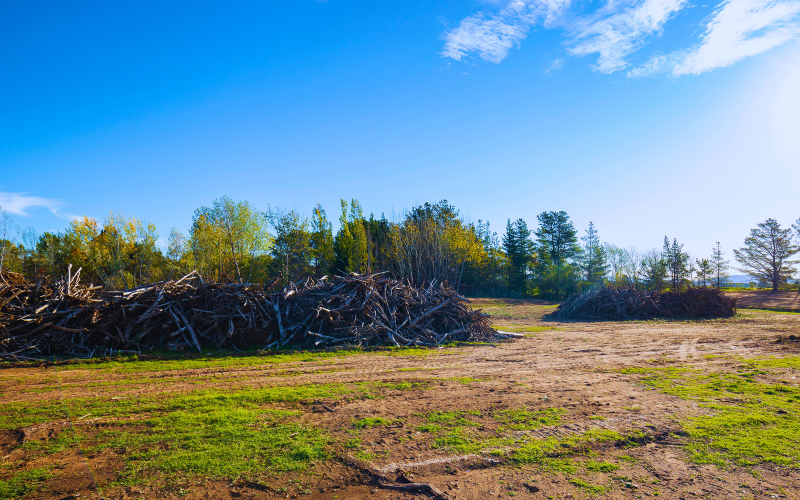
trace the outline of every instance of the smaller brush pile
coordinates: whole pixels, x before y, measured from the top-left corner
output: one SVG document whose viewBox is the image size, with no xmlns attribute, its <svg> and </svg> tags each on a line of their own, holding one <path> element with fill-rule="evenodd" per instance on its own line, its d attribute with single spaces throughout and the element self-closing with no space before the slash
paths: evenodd
<svg viewBox="0 0 800 500">
<path fill-rule="evenodd" d="M 174 351 L 195 350 L 202 353 L 202 346 L 233 350 L 254 346 L 276 348 L 288 345 L 303 346 L 435 346 L 446 342 L 487 340 L 498 333 L 489 326 L 488 315 L 471 309 L 469 301 L 448 287 L 433 283 L 417 286 L 380 275 L 350 275 L 291 284 L 279 292 L 272 292 L 269 285 L 225 283 L 204 284 L 194 272 L 178 280 L 155 283 L 124 291 L 104 292 L 101 287 L 81 284 L 79 270 L 58 281 L 27 282 L 22 276 L 9 273 L 0 275 L 0 360 L 28 360 L 51 356 L 89 357 L 107 352 L 141 352 L 146 349 L 165 348 Z"/>
<path fill-rule="evenodd" d="M 709 318 L 734 316 L 736 312 L 736 299 L 725 296 L 716 288 L 691 288 L 682 292 L 665 292 L 661 293 L 630 288 L 606 288 L 599 290 L 572 294 L 555 310 L 554 317 L 564 319 L 573 318 L 619 320 L 646 319 L 661 317 L 669 318 L 678 317 L 700 317 Z"/>
</svg>

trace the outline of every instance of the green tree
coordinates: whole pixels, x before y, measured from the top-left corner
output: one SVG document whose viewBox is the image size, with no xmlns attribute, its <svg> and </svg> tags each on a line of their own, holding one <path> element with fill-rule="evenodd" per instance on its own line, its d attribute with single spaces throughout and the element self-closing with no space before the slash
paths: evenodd
<svg viewBox="0 0 800 500">
<path fill-rule="evenodd" d="M 536 249 L 540 258 L 544 259 L 556 267 L 566 264 L 580 252 L 576 231 L 566 212 L 562 211 L 554 212 L 554 211 L 541 213 L 537 217 L 540 225 L 536 232 Z"/>
<path fill-rule="evenodd" d="M 669 267 L 667 262 L 662 253 L 656 250 L 651 250 L 643 255 L 641 259 L 641 277 L 648 289 L 660 292 L 666 288 L 669 277 Z"/>
<path fill-rule="evenodd" d="M 271 251 L 273 262 L 280 274 L 286 281 L 297 281 L 302 277 L 311 273 L 311 260 L 312 256 L 311 241 L 311 233 L 309 229 L 309 221 L 295 210 L 286 210 L 277 209 L 269 211 L 268 217 L 275 233 Z"/>
<path fill-rule="evenodd" d="M 516 221 L 512 223 L 510 219 L 507 221 L 506 232 L 502 239 L 503 248 L 506 254 L 508 267 L 507 280 L 509 290 L 513 290 L 518 291 L 523 294 L 527 292 L 528 278 L 528 269 L 531 262 L 533 251 L 533 243 L 530 238 L 531 232 L 524 220 L 520 218 Z"/>
<path fill-rule="evenodd" d="M 724 258 L 724 253 L 721 249 L 720 242 L 716 242 L 716 246 L 712 248 L 712 255 L 710 260 L 711 268 L 711 275 L 710 275 L 712 284 L 717 288 L 721 288 L 722 285 L 727 282 L 729 275 L 728 271 L 730 262 Z"/>
<path fill-rule="evenodd" d="M 698 281 L 703 285 L 701 286 L 706 287 L 708 282 L 713 275 L 713 269 L 711 261 L 708 259 L 701 259 L 697 258 L 699 259 L 695 259 L 696 263 L 698 276 Z"/>
<path fill-rule="evenodd" d="M 789 259 L 800 251 L 799 247 L 792 242 L 791 229 L 782 229 L 776 220 L 770 218 L 750 231 L 750 236 L 745 239 L 743 247 L 734 251 L 735 258 L 743 266 L 739 270 L 761 279 L 772 285 L 773 292 L 777 292 L 780 284 L 785 283 L 797 270 L 792 266 L 798 262 Z"/>
<path fill-rule="evenodd" d="M 370 263 L 367 235 L 365 226 L 366 222 L 363 217 L 363 211 L 359 202 L 355 199 L 351 200 L 348 213 L 348 203 L 342 199 L 341 203 L 340 228 L 334 241 L 334 249 L 336 257 L 334 270 L 338 273 L 348 273 L 353 272 L 362 274 L 370 272 Z"/>
<path fill-rule="evenodd" d="M 230 273 L 234 273 L 238 282 L 251 281 L 257 271 L 256 264 L 264 261 L 263 256 L 268 253 L 272 240 L 267 228 L 268 222 L 265 214 L 257 210 L 248 201 L 236 201 L 224 196 L 213 201 L 211 207 L 200 207 L 195 211 L 190 236 L 190 243 L 193 253 L 193 257 L 198 269 L 204 269 L 207 274 L 216 268 L 217 280 Z"/>
<path fill-rule="evenodd" d="M 584 244 L 580 257 L 580 267 L 583 274 L 583 279 L 590 284 L 600 284 L 604 283 L 609 272 L 608 255 L 606 251 L 606 247 L 601 244 L 596 230 L 592 221 L 590 221 L 585 236 L 581 238 Z"/>
<path fill-rule="evenodd" d="M 318 202 L 313 210 L 311 220 L 311 229 L 310 248 L 312 264 L 315 274 L 318 278 L 333 272 L 332 268 L 335 260 L 334 241 L 331 222 L 327 218 L 326 212 Z"/>
<path fill-rule="evenodd" d="M 579 276 L 579 268 L 573 264 L 580 251 L 577 238 L 577 233 L 566 212 L 562 211 L 556 212 L 552 211 L 538 214 L 539 227 L 536 231 L 536 266 L 535 264 L 537 284 L 540 294 L 548 296 L 562 297 L 576 289 Z"/>
<path fill-rule="evenodd" d="M 671 246 L 668 239 L 665 235 L 662 257 L 666 263 L 670 284 L 670 288 L 674 291 L 680 291 L 690 274 L 689 266 L 690 258 L 689 254 L 683 251 L 683 245 L 679 245 L 674 237 Z"/>
</svg>

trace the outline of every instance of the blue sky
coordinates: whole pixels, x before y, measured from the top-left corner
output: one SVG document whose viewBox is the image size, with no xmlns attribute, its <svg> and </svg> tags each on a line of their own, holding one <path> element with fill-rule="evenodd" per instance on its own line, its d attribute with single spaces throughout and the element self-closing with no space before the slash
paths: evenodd
<svg viewBox="0 0 800 500">
<path fill-rule="evenodd" d="M 534 227 L 536 215 L 545 210 L 567 210 L 581 232 L 592 219 L 604 240 L 642 249 L 660 246 L 663 236 L 677 237 L 694 255 L 707 255 L 716 240 L 728 251 L 740 244 L 751 227 L 771 216 L 788 226 L 800 216 L 800 0 L 738 0 L 694 4 L 684 0 L 362 2 L 297 0 L 259 3 L 82 2 L 77 5 L 7 1 L 0 9 L 0 202 L 18 224 L 42 230 L 63 230 L 72 216 L 85 214 L 101 220 L 111 209 L 155 223 L 163 237 L 173 226 L 188 231 L 194 209 L 222 195 L 249 200 L 264 210 L 268 205 L 298 208 L 307 213 L 319 201 L 335 220 L 340 198 L 359 198 L 367 212 L 390 214 L 426 201 L 447 199 L 474 220 L 487 218 L 500 233 L 507 218 L 524 218 Z"/>
</svg>

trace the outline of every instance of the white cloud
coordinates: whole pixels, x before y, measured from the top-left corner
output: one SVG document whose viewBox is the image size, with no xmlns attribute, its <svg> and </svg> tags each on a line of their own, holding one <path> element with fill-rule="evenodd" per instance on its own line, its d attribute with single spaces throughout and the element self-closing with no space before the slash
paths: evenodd
<svg viewBox="0 0 800 500">
<path fill-rule="evenodd" d="M 25 193 L 16 193 L 0 192 L 0 208 L 14 215 L 29 216 L 28 211 L 33 208 L 41 207 L 49 210 L 57 217 L 70 220 L 77 217 L 69 215 L 62 212 L 61 209 L 63 202 L 56 200 L 36 196 L 32 196 Z"/>
<path fill-rule="evenodd" d="M 533 2 L 521 0 L 510 1 L 497 15 L 488 15 L 482 12 L 462 20 L 458 27 L 444 34 L 445 45 L 441 55 L 460 61 L 471 53 L 476 53 L 482 60 L 498 63 L 504 59 L 512 47 L 517 46 L 525 39 L 531 26 L 540 18 L 546 26 L 555 22 L 561 13 L 569 4 L 569 0 L 538 0 Z"/>
<path fill-rule="evenodd" d="M 679 50 L 666 55 L 654 56 L 645 64 L 628 72 L 628 77 L 639 77 L 657 74 L 671 74 L 675 76 L 694 75 L 709 71 L 716 68 L 729 66 L 744 58 L 759 54 L 778 46 L 800 35 L 800 21 L 797 16 L 800 11 L 800 0 L 726 0 L 719 6 L 706 25 L 706 29 L 700 43 L 688 49 Z"/>
<path fill-rule="evenodd" d="M 514 0 L 501 2 L 503 6 L 494 15 L 482 12 L 466 18 L 453 30 L 444 34 L 445 44 L 441 55 L 460 61 L 474 54 L 486 61 L 498 63 L 504 59 L 512 48 L 520 45 L 535 24 L 547 28 L 559 28 L 565 32 L 568 53 L 573 56 L 599 55 L 594 69 L 603 73 L 613 73 L 629 66 L 629 57 L 644 46 L 649 38 L 661 35 L 667 22 L 683 9 L 694 7 L 688 0 L 605 0 L 601 7 L 586 15 L 575 15 L 577 7 L 570 12 L 570 0 Z M 762 53 L 800 35 L 800 0 L 722 0 L 707 23 L 698 43 L 691 47 L 652 57 L 644 64 L 627 72 L 628 77 L 640 77 L 658 74 L 695 75 L 720 67 L 728 66 L 744 58 Z M 579 7 L 584 9 L 592 4 L 588 3 Z"/>
<path fill-rule="evenodd" d="M 800 27 L 797 16 L 800 11 L 800 0 L 730 0 L 723 3 L 707 26 L 707 30 L 700 44 L 689 50 L 675 66 L 672 71 L 674 75 L 699 74 L 715 68 L 729 66 L 744 58 L 756 55 L 783 44 L 800 34 Z"/>
<path fill-rule="evenodd" d="M 483 60 L 498 63 L 504 59 L 512 47 L 519 44 L 526 36 L 529 28 L 528 24 L 521 22 L 508 22 L 498 18 L 486 19 L 483 13 L 464 19 L 456 29 L 446 34 L 446 41 L 442 55 L 460 61 L 470 53 L 476 52 Z"/>
<path fill-rule="evenodd" d="M 563 66 L 565 62 L 566 61 L 562 58 L 557 58 L 553 60 L 545 71 L 545 74 L 549 74 L 556 71 L 560 70 Z"/>
<path fill-rule="evenodd" d="M 604 73 L 611 73 L 625 68 L 628 64 L 625 58 L 643 46 L 647 37 L 661 33 L 664 25 L 674 14 L 687 5 L 686 0 L 646 0 L 639 2 L 631 2 L 621 7 L 619 3 L 611 1 L 593 16 L 576 22 L 571 28 L 572 34 L 570 54 L 578 56 L 600 53 L 595 69 Z"/>
</svg>

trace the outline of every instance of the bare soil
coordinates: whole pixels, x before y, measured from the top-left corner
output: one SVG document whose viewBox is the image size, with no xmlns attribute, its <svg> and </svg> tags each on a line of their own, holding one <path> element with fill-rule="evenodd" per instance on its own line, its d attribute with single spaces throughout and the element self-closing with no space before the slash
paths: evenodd
<svg viewBox="0 0 800 500">
<path fill-rule="evenodd" d="M 137 373 L 137 383 L 123 383 L 131 374 L 78 370 L 60 371 L 62 390 L 55 381 L 55 366 L 19 367 L 0 370 L 0 399 L 5 402 L 34 402 L 83 397 L 107 398 L 157 394 L 163 397 L 207 387 L 237 388 L 332 383 L 386 382 L 378 398 L 342 398 L 283 405 L 302 410 L 304 421 L 329 431 L 333 444 L 332 459 L 316 464 L 310 472 L 278 478 L 271 484 L 201 480 L 175 486 L 166 480 L 140 488 L 113 484 L 124 465 L 124 450 L 108 449 L 84 456 L 77 448 L 45 457 L 28 452 L 24 442 L 51 440 L 69 428 L 70 422 L 59 420 L 37 426 L 0 432 L 1 479 L 10 468 L 51 467 L 58 473 L 43 488 L 24 497 L 31 499 L 106 499 L 173 498 L 206 499 L 252 498 L 385 499 L 425 498 L 425 494 L 379 488 L 364 469 L 370 467 L 398 483 L 428 482 L 453 499 L 524 498 L 800 498 L 800 481 L 796 472 L 767 464 L 744 468 L 692 464 L 683 447 L 681 424 L 684 418 L 705 411 L 695 403 L 645 388 L 637 376 L 619 372 L 628 367 L 681 364 L 698 370 L 736 368 L 741 357 L 800 355 L 800 343 L 786 340 L 800 333 L 800 315 L 748 311 L 728 320 L 624 322 L 576 322 L 548 320 L 555 305 L 542 301 L 476 299 L 473 304 L 491 313 L 496 329 L 525 333 L 522 339 L 490 345 L 469 345 L 441 349 L 429 355 L 387 355 L 377 352 L 288 365 L 267 365 Z M 433 437 L 416 429 L 432 411 L 471 412 L 478 424 L 467 432 L 479 437 L 498 436 L 499 424 L 488 416 L 503 410 L 520 408 L 533 411 L 559 407 L 566 411 L 561 424 L 529 431 L 535 437 L 567 437 L 598 428 L 624 432 L 638 430 L 644 435 L 634 447 L 602 442 L 591 449 L 592 460 L 619 463 L 619 470 L 582 477 L 588 483 L 604 486 L 602 491 L 590 491 L 562 471 L 511 463 L 500 455 L 450 452 L 435 446 Z M 369 417 L 380 417 L 395 424 L 360 430 L 359 435 L 366 463 L 351 459 L 352 451 L 340 445 L 353 437 L 353 422 Z M 742 292 L 739 307 L 785 307 L 790 295 L 777 297 Z M 73 423 L 89 435 L 109 423 L 89 418 Z M 412 383 L 411 388 L 398 388 L 402 382 Z"/>
<path fill-rule="evenodd" d="M 800 295 L 794 291 L 781 291 L 777 292 L 765 291 L 751 291 L 747 292 L 728 292 L 725 294 L 737 298 L 737 307 L 742 308 L 771 309 L 779 310 L 800 311 Z"/>
</svg>

